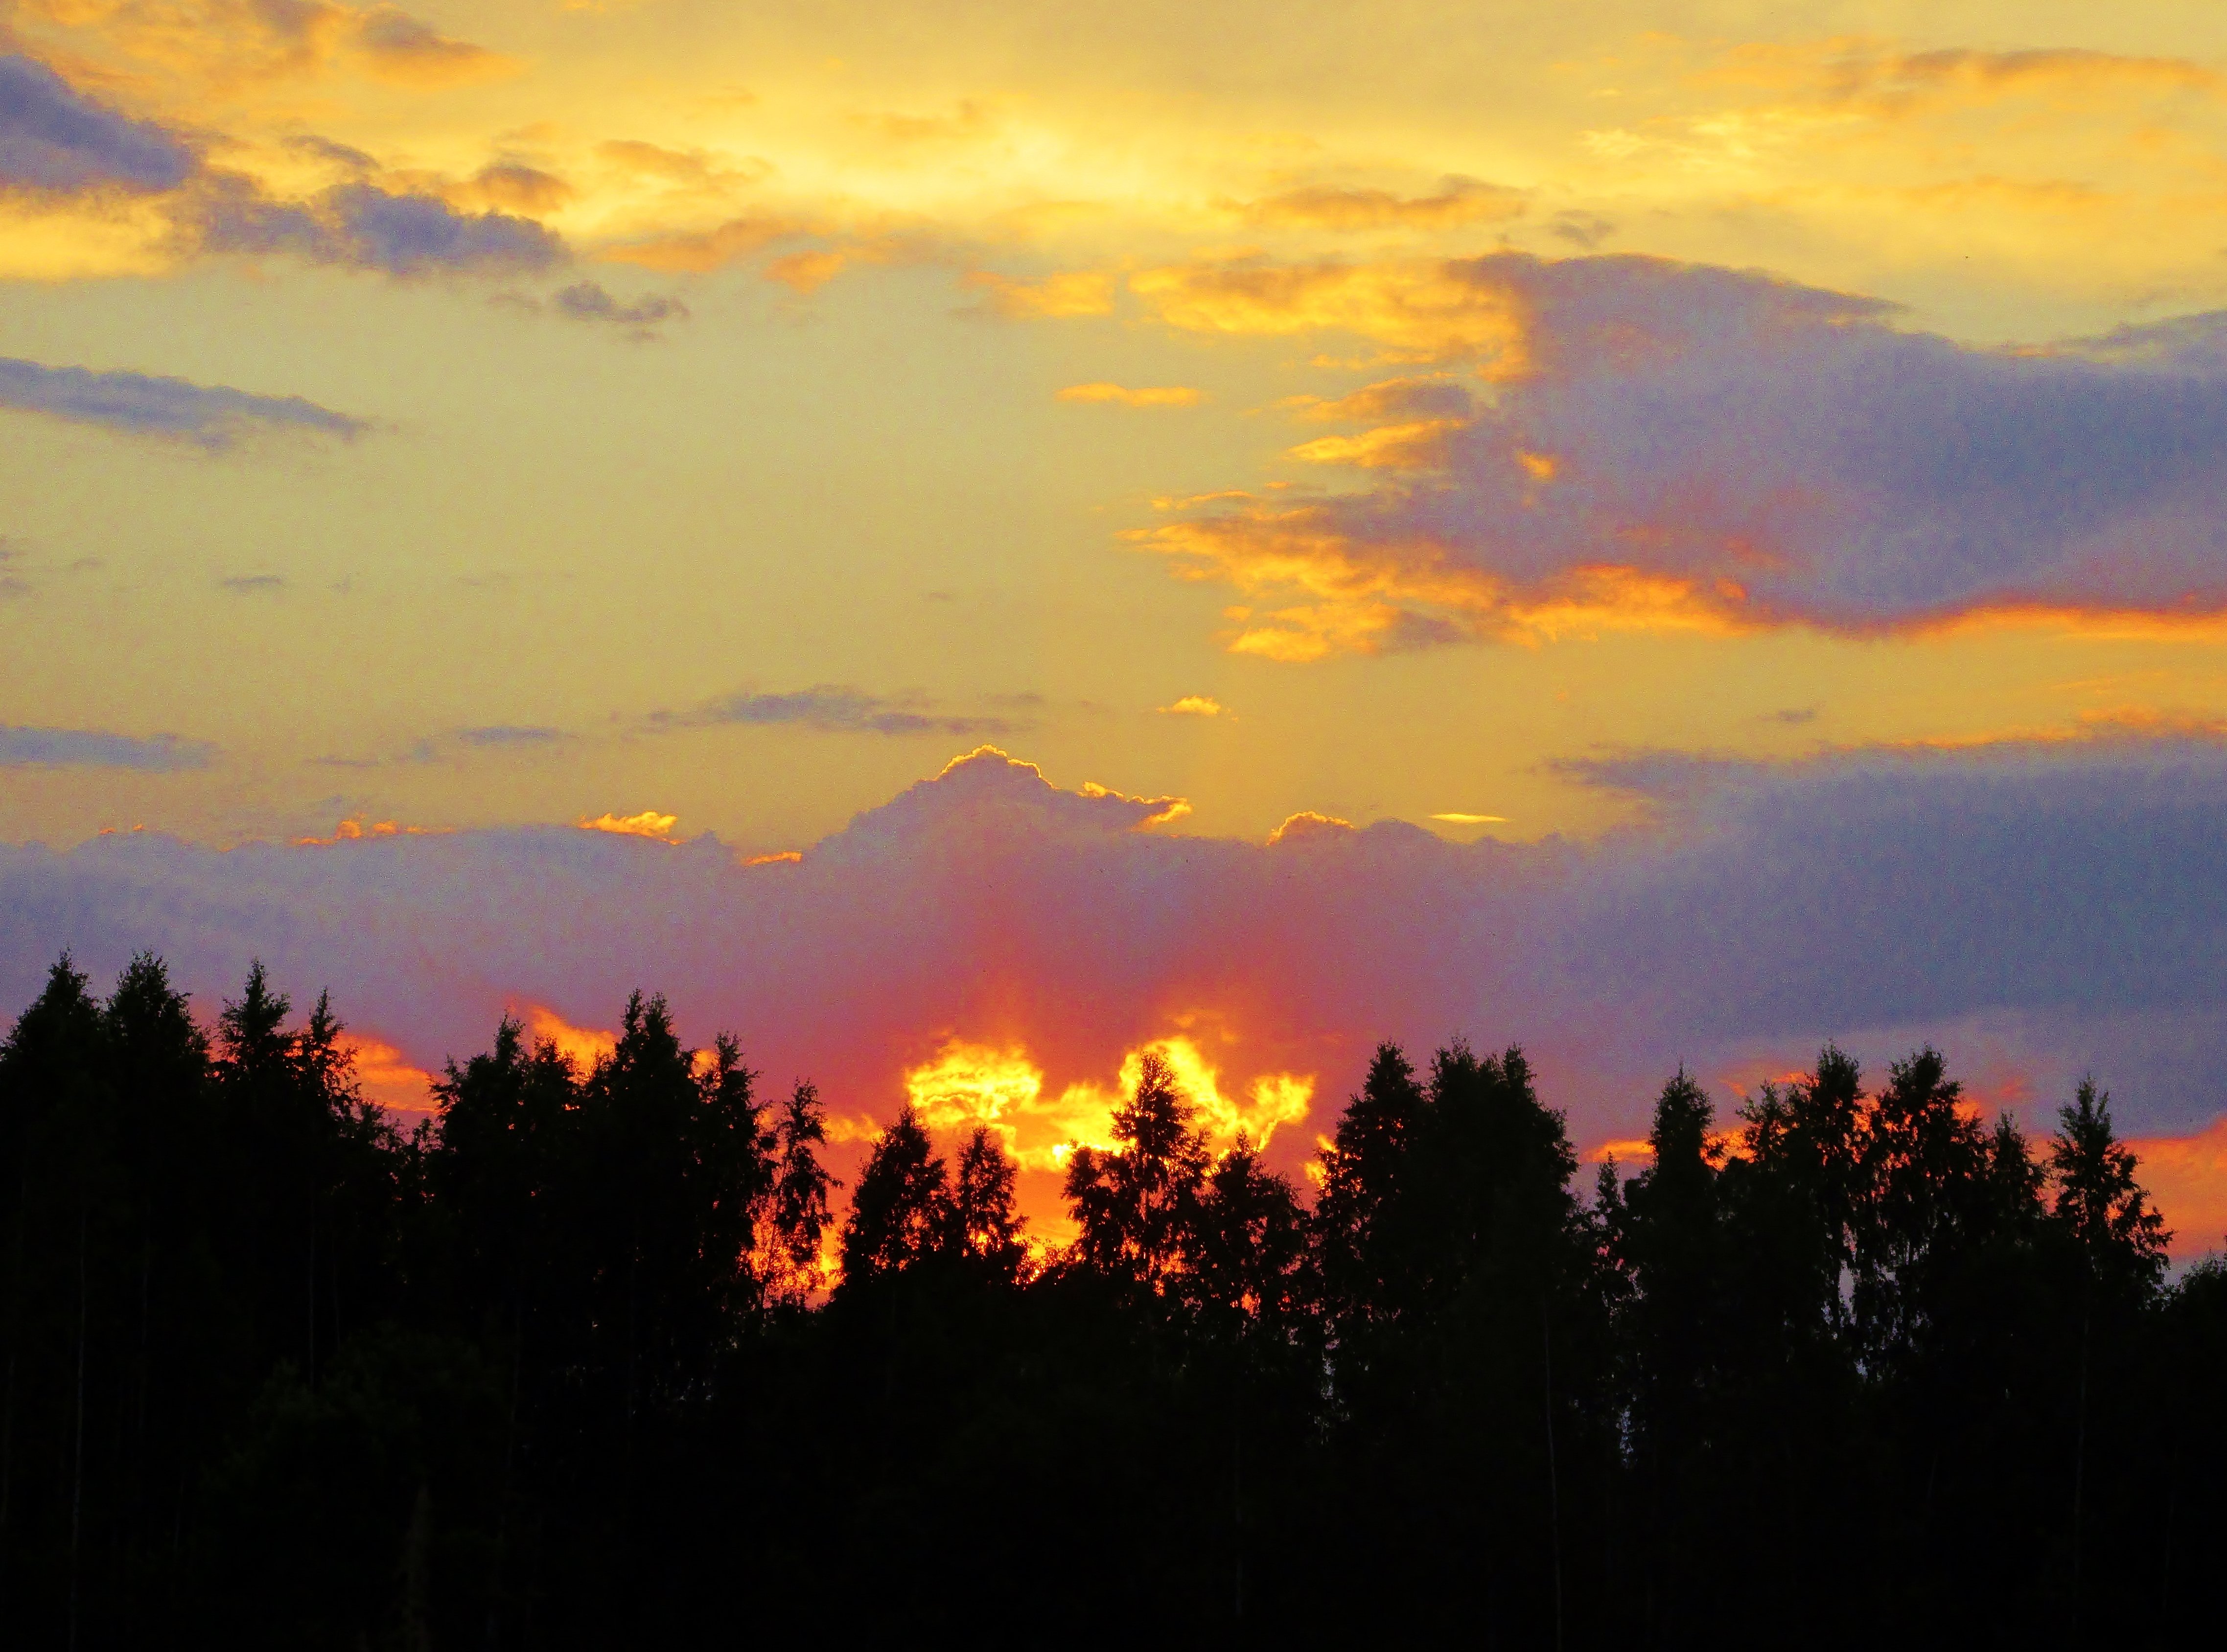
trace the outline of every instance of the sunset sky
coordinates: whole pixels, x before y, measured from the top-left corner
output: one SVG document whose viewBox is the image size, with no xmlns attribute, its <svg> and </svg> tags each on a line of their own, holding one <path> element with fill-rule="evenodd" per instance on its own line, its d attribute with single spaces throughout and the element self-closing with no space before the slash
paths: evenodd
<svg viewBox="0 0 2227 1652">
<path fill-rule="evenodd" d="M 210 1009 L 260 954 L 298 998 L 329 984 L 382 1099 L 423 1106 L 422 1073 L 481 1045 L 507 1008 L 590 1049 L 634 985 L 666 990 L 692 1038 L 732 1025 L 770 1084 L 811 1074 L 852 1140 L 914 1094 L 940 1122 L 1005 1126 L 1046 1210 L 1060 1143 L 1094 1139 L 1126 1060 L 1170 1039 L 1222 1137 L 1244 1125 L 1296 1167 L 1382 1037 L 1527 1046 L 1585 1151 L 1642 1136 L 1653 1090 L 1683 1061 L 1721 1107 L 1837 1038 L 1873 1066 L 1933 1038 L 1980 1100 L 2043 1132 L 2083 1072 L 2109 1086 L 2188 1256 L 2227 1232 L 2227 13 L 2182 4 L 1248 4 L 524 0 L 402 9 L 316 0 L 12 0 L 0 16 L 0 1009 L 12 1014 L 65 946 L 100 976 L 152 945 Z"/>
</svg>

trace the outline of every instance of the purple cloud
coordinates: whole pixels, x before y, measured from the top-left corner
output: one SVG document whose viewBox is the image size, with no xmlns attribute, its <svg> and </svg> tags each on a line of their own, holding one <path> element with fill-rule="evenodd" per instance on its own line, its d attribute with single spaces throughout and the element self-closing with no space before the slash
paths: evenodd
<svg viewBox="0 0 2227 1652">
<path fill-rule="evenodd" d="M 1376 439 L 1312 444 L 1299 456 L 1356 469 L 1362 485 L 1309 503 L 1269 499 L 1198 511 L 1158 535 L 1165 547 L 1235 582 L 1266 590 L 1283 558 L 1316 596 L 1375 602 L 1471 635 L 1524 627 L 1569 606 L 1685 615 L 1737 625 L 1801 623 L 1849 633 L 1937 622 L 1978 611 L 2026 609 L 2215 614 L 2227 608 L 2227 312 L 2042 350 L 1978 349 L 1897 326 L 1889 305 L 1752 274 L 1628 256 L 1548 261 L 1503 252 L 1439 269 L 1445 284 L 1510 316 L 1510 342 L 1478 369 L 1494 382 L 1445 425 L 1376 427 Z"/>
<path fill-rule="evenodd" d="M 139 193 L 168 191 L 182 185 L 198 167 L 197 156 L 182 139 L 154 123 L 133 119 L 78 92 L 43 64 L 20 55 L 0 56 L 0 188 L 66 195 L 112 188 Z"/>
<path fill-rule="evenodd" d="M 532 273 L 560 265 L 571 257 L 561 238 L 530 219 L 495 211 L 464 214 L 430 194 L 393 193 L 362 181 L 337 186 L 303 203 L 272 201 L 239 180 L 227 180 L 211 188 L 199 207 L 198 234 L 205 251 L 260 255 L 287 254 L 314 263 L 378 271 L 403 278 L 440 273 Z"/>
<path fill-rule="evenodd" d="M 277 397 L 131 372 L 96 372 L 80 367 L 53 367 L 18 359 L 0 358 L 0 406 L 132 434 L 182 440 L 213 451 L 228 449 L 253 431 L 290 430 L 350 440 L 370 428 L 367 422 L 295 396 Z"/>
<path fill-rule="evenodd" d="M 216 756 L 216 748 L 207 742 L 187 740 L 168 734 L 141 737 L 97 730 L 0 725 L 0 769 L 87 767 L 162 773 L 207 768 Z"/>
</svg>

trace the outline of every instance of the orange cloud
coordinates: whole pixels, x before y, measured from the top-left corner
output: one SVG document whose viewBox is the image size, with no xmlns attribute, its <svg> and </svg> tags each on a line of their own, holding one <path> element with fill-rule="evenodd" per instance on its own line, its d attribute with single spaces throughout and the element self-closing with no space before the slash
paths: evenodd
<svg viewBox="0 0 2227 1652">
<path fill-rule="evenodd" d="M 763 181 L 773 169 L 769 163 L 755 157 L 740 161 L 702 149 L 678 150 L 641 140 L 615 139 L 598 144 L 596 156 L 608 165 L 636 177 L 648 177 L 680 189 L 714 192 Z"/>
<path fill-rule="evenodd" d="M 1651 1161 L 1655 1150 L 1647 1139 L 1626 1139 L 1606 1140 L 1583 1154 L 1583 1163 L 1601 1164 L 1612 1159 L 1619 1164 Z"/>
<path fill-rule="evenodd" d="M 667 843 L 680 841 L 668 835 L 677 823 L 677 815 L 647 810 L 636 814 L 622 817 L 608 813 L 592 819 L 584 817 L 572 823 L 579 829 L 653 839 Z"/>
<path fill-rule="evenodd" d="M 775 260 L 764 268 L 765 278 L 787 285 L 801 295 L 812 293 L 839 273 L 850 260 L 846 252 L 824 249 L 800 252 Z"/>
<path fill-rule="evenodd" d="M 1200 695 L 1186 695 L 1167 705 L 1157 708 L 1159 714 L 1212 718 L 1228 715 L 1226 709 L 1214 698 Z"/>
<path fill-rule="evenodd" d="M 572 185 L 552 174 L 519 163 L 505 162 L 488 164 L 463 182 L 445 185 L 439 193 L 453 205 L 472 209 L 539 214 L 555 212 L 568 204 L 577 193 Z"/>
<path fill-rule="evenodd" d="M 1115 404 L 1133 408 L 1196 405 L 1202 399 L 1202 392 L 1194 388 L 1181 386 L 1127 388 L 1114 383 L 1096 382 L 1066 386 L 1056 393 L 1062 402 Z"/>
<path fill-rule="evenodd" d="M 1338 398 L 1326 399 L 1308 395 L 1295 396 L 1280 404 L 1311 422 L 1394 420 L 1430 413 L 1466 413 L 1472 406 L 1470 396 L 1452 373 L 1441 373 L 1383 380 Z"/>
<path fill-rule="evenodd" d="M 1325 329 L 1356 333 L 1385 348 L 1389 360 L 1438 361 L 1476 358 L 1481 373 L 1510 373 L 1522 368 L 1522 320 L 1509 295 L 1495 284 L 1476 280 L 1445 260 L 1410 260 L 1362 264 L 1273 264 L 1258 257 L 1203 260 L 1139 271 L 1128 284 L 1163 322 L 1187 331 L 1279 336 Z"/>
<path fill-rule="evenodd" d="M 333 836 L 329 838 L 303 837 L 294 840 L 297 846 L 329 846 L 341 842 L 399 836 L 431 836 L 449 835 L 456 830 L 451 827 L 431 827 L 404 825 L 393 820 L 367 821 L 361 817 L 350 817 L 337 823 Z"/>
<path fill-rule="evenodd" d="M 1356 435 L 1322 437 L 1290 450 L 1289 456 L 1305 462 L 1372 469 L 1416 471 L 1443 469 L 1447 462 L 1449 437 L 1466 427 L 1465 420 L 1437 419 L 1384 425 Z"/>
<path fill-rule="evenodd" d="M 1248 605 L 1227 610 L 1238 627 L 1222 639 L 1231 651 L 1290 662 L 1308 662 L 1339 654 L 1376 654 L 1478 638 L 1523 642 L 1621 630 L 1680 630 L 1727 636 L 1759 628 L 1768 618 L 1745 611 L 1745 592 L 1730 582 L 1687 578 L 1611 563 L 1580 564 L 1522 586 L 1463 560 L 1455 550 L 1424 538 L 1363 541 L 1350 534 L 1336 509 L 1312 503 L 1296 507 L 1237 494 L 1224 508 L 1126 535 L 1133 542 L 1171 558 L 1178 577 L 1227 583 L 1249 596 L 1286 603 L 1261 612 Z M 1200 501 L 1165 501 L 1168 508 L 1192 507 Z"/>
<path fill-rule="evenodd" d="M 443 35 L 427 23 L 390 5 L 380 5 L 365 14 L 354 30 L 354 46 L 367 71 L 375 77 L 395 84 L 431 88 L 487 80 L 515 73 L 520 67 L 514 60 L 472 43 Z"/>
<path fill-rule="evenodd" d="M 1114 312 L 1114 277 L 1107 272 L 1084 270 L 1054 273 L 1033 281 L 1011 277 L 986 271 L 971 271 L 963 277 L 965 284 L 983 291 L 987 307 L 997 314 L 1015 318 L 1056 318 L 1102 316 Z"/>
</svg>

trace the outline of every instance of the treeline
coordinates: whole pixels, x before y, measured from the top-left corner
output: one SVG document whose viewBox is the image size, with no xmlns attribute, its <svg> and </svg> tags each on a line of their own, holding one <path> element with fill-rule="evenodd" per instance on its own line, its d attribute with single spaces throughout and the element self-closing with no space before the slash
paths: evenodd
<svg viewBox="0 0 2227 1652">
<path fill-rule="evenodd" d="M 731 1040 L 686 1048 L 660 999 L 632 1000 L 613 1051 L 586 1071 L 510 1023 L 437 1085 L 438 1122 L 406 1135 L 360 1095 L 329 1005 L 297 1018 L 258 967 L 206 1032 L 154 959 L 139 959 L 104 1000 L 65 959 L 0 1048 L 0 1204 L 6 1386 L 0 1426 L 0 1618 L 11 1646 L 528 1647 L 1159 1641 L 1342 1644 L 1394 1637 L 1506 1648 L 2179 1644 L 2211 1624 L 2227 1464 L 2227 1273 L 2208 1264 L 2168 1283 L 2162 1232 L 2101 1094 L 2083 1084 L 2046 1142 L 1975 1123 L 1933 1050 L 1895 1065 L 1874 1089 L 1839 1051 L 1722 1118 L 1682 1073 L 1660 1094 L 1645 1166 L 1581 1188 L 1577 1157 L 1521 1054 L 1442 1049 L 1423 1071 L 1385 1046 L 1303 1191 L 1241 1142 L 1216 1155 L 1167 1068 L 1149 1058 L 1106 1149 L 1071 1156 L 1072 1245 L 1032 1249 L 1014 1205 L 1015 1168 L 988 1131 L 941 1150 L 909 1111 L 883 1133 L 834 1224 L 817 1096 L 763 1094 Z"/>
</svg>

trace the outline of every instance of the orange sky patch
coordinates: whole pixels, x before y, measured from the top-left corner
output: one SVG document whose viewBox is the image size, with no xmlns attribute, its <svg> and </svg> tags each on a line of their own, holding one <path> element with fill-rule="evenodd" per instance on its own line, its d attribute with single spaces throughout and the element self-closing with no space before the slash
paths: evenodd
<svg viewBox="0 0 2227 1652">
<path fill-rule="evenodd" d="M 2227 1114 L 2223 1114 L 2194 1135 L 2131 1139 L 2128 1144 L 2139 1158 L 2138 1177 L 2173 1233 L 2172 1253 L 2176 1260 L 2187 1260 L 2227 1247 Z"/>
<path fill-rule="evenodd" d="M 618 1037 L 615 1032 L 573 1025 L 548 1007 L 537 1005 L 526 1005 L 520 1015 L 531 1039 L 537 1042 L 546 1040 L 554 1044 L 561 1055 L 584 1072 L 609 1056 L 615 1049 Z"/>
<path fill-rule="evenodd" d="M 351 1031 L 341 1033 L 337 1042 L 354 1064 L 356 1079 L 365 1098 L 392 1113 L 423 1116 L 433 1111 L 437 1104 L 431 1091 L 437 1075 L 416 1065 L 397 1047 L 369 1035 Z"/>
</svg>

